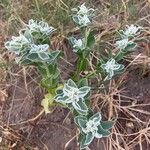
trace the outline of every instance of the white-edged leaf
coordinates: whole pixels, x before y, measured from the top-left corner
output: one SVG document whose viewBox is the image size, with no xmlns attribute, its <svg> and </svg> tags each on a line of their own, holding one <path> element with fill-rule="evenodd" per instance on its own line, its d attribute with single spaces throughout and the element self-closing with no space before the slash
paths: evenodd
<svg viewBox="0 0 150 150">
<path fill-rule="evenodd" d="M 94 137 L 93 133 L 89 132 L 90 133 L 86 134 L 86 138 L 84 142 L 84 145 L 88 145 L 93 141 Z"/>
</svg>

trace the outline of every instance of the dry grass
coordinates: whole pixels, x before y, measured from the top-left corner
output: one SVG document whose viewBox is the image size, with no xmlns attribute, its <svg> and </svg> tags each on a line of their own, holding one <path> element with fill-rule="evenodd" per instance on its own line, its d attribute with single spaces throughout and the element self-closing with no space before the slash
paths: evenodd
<svg viewBox="0 0 150 150">
<path fill-rule="evenodd" d="M 124 87 L 126 79 L 129 73 L 130 68 L 135 69 L 140 67 L 142 77 L 149 71 L 150 65 L 149 51 L 150 47 L 149 43 L 150 37 L 150 17 L 148 7 L 149 9 L 150 4 L 149 0 L 142 1 L 132 0 L 114 0 L 93 0 L 92 2 L 87 0 L 87 3 L 97 8 L 98 13 L 95 19 L 93 27 L 97 30 L 97 40 L 98 44 L 91 54 L 91 69 L 93 72 L 95 67 L 92 63 L 93 58 L 97 60 L 100 54 L 96 50 L 102 51 L 100 50 L 110 48 L 114 50 L 113 43 L 117 37 L 116 32 L 118 29 L 126 24 L 134 23 L 144 26 L 145 32 L 141 37 L 144 41 L 140 46 L 138 52 L 125 59 L 129 63 L 124 74 L 116 81 L 109 82 L 108 90 L 100 93 L 96 93 L 92 96 L 93 104 L 93 109 L 99 110 L 104 112 L 104 118 L 111 119 L 118 119 L 112 131 L 114 133 L 108 138 L 104 144 L 105 150 L 133 150 L 137 149 L 142 150 L 147 150 L 150 146 L 150 109 L 146 109 L 150 106 L 150 102 L 146 101 L 143 103 L 138 103 L 139 99 L 126 94 L 126 88 Z M 38 80 L 39 76 L 33 68 L 19 68 L 17 71 L 13 72 L 14 68 L 14 64 L 10 63 L 14 56 L 5 51 L 3 44 L 11 35 L 16 35 L 19 29 L 31 18 L 43 20 L 47 21 L 51 25 L 58 28 L 57 37 L 62 40 L 67 34 L 75 32 L 74 26 L 70 21 L 70 9 L 74 6 L 79 3 L 78 1 L 68 0 L 11 0 L 0 0 L 0 7 L 1 18 L 0 22 L 1 26 L 0 32 L 2 41 L 0 44 L 1 48 L 0 65 L 4 67 L 0 67 L 0 107 L 0 117 L 3 118 L 2 113 L 5 101 L 7 101 L 7 93 L 5 90 L 9 84 L 13 84 L 14 88 L 13 92 L 11 93 L 12 99 L 10 102 L 10 109 L 8 110 L 8 117 L 6 123 L 0 121 L 0 137 L 2 137 L 2 143 L 0 140 L 0 149 L 5 150 L 12 149 L 23 139 L 27 139 L 27 137 L 23 137 L 12 128 L 9 126 L 12 115 L 12 111 L 16 109 L 14 104 L 20 99 L 14 98 L 18 94 L 17 89 L 26 95 L 27 100 L 32 100 L 28 97 L 34 97 L 34 91 L 31 91 L 30 85 L 35 83 L 35 90 L 39 88 Z M 31 103 L 27 106 L 24 100 L 22 105 L 20 104 L 16 115 L 18 115 L 23 107 L 28 107 L 29 112 Z M 24 122 L 26 123 L 30 121 L 26 115 L 15 122 L 17 124 Z M 40 112 L 41 108 L 39 106 L 39 110 L 34 110 L 32 114 L 31 118 Z M 22 78 L 23 86 L 17 84 L 19 76 Z M 77 137 L 73 136 L 66 144 L 66 147 Z M 25 149 L 31 149 L 30 145 L 23 145 Z M 6 77 L 8 74 L 10 83 L 6 82 Z M 43 148 L 48 149 L 46 145 L 43 142 Z M 32 77 L 32 70 L 37 77 Z M 28 81 L 26 80 L 27 76 L 32 79 Z M 108 46 L 103 45 L 106 40 Z M 99 140 L 97 143 L 97 148 L 99 148 Z M 42 116 L 38 116 L 37 120 Z M 100 82 L 98 77 L 97 81 Z M 33 128 L 29 131 L 32 132 Z M 1 95 L 3 99 L 2 101 Z"/>
</svg>

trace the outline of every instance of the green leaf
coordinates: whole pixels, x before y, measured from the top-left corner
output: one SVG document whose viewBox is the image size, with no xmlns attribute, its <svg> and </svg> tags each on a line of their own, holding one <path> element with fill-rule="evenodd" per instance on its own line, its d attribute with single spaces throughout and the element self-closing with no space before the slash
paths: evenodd
<svg viewBox="0 0 150 150">
<path fill-rule="evenodd" d="M 88 145 L 93 141 L 94 137 L 93 133 L 90 132 L 86 134 L 86 138 L 84 142 L 84 145 Z"/>
<path fill-rule="evenodd" d="M 37 66 L 39 71 L 43 78 L 44 76 L 46 79 L 47 73 L 47 71 L 44 65 L 42 64 L 44 63 L 38 63 Z"/>
<path fill-rule="evenodd" d="M 122 50 L 121 50 L 116 54 L 115 59 L 117 62 L 121 60 L 122 60 L 125 55 L 124 51 L 123 53 Z"/>
<path fill-rule="evenodd" d="M 88 65 L 88 61 L 85 57 L 84 59 L 80 59 L 77 65 L 77 69 L 80 71 L 79 74 L 81 71 L 85 71 L 87 69 Z"/>
<path fill-rule="evenodd" d="M 58 79 L 58 78 L 60 74 L 60 70 L 56 68 L 55 72 L 50 76 L 54 79 Z"/>
<path fill-rule="evenodd" d="M 103 129 L 107 130 L 112 128 L 114 126 L 115 122 L 113 121 L 101 121 L 101 125 Z"/>
<path fill-rule="evenodd" d="M 79 119 L 78 121 L 80 129 L 81 128 L 86 128 L 86 126 L 87 120 Z"/>
<path fill-rule="evenodd" d="M 54 97 L 51 93 L 47 93 L 49 94 L 46 94 L 44 99 L 42 100 L 41 104 L 44 108 L 46 114 L 49 113 L 50 113 L 49 107 L 53 105 Z"/>
<path fill-rule="evenodd" d="M 63 84 L 59 84 L 55 91 L 56 95 L 62 95 L 63 93 L 63 86 L 64 88 Z"/>
<path fill-rule="evenodd" d="M 95 114 L 91 117 L 90 116 L 90 120 L 94 120 L 95 123 L 99 122 L 100 123 L 102 117 L 101 116 L 100 112 L 99 112 Z"/>
<path fill-rule="evenodd" d="M 87 118 L 83 116 L 79 115 L 80 116 L 77 116 L 74 118 L 74 122 L 79 126 L 79 120 L 83 120 L 87 122 Z"/>
<path fill-rule="evenodd" d="M 22 58 L 22 59 L 18 61 L 19 60 L 17 60 L 20 64 L 27 65 L 33 64 L 33 62 L 31 60 Z"/>
<path fill-rule="evenodd" d="M 32 54 L 28 54 L 27 57 L 27 58 L 33 62 L 36 61 L 36 63 L 39 57 L 37 53 L 30 53 Z M 39 59 L 39 61 L 40 61 L 40 60 Z"/>
<path fill-rule="evenodd" d="M 98 132 L 97 130 L 98 133 L 103 135 L 103 137 L 107 137 L 112 133 L 107 130 L 104 130 L 100 124 L 98 127 Z"/>
<path fill-rule="evenodd" d="M 77 86 L 73 80 L 71 79 L 69 79 L 66 84 L 67 85 L 71 87 L 77 88 Z"/>
<path fill-rule="evenodd" d="M 79 25 L 79 20 L 77 16 L 73 16 L 72 18 L 74 22 L 78 25 Z"/>
<path fill-rule="evenodd" d="M 79 90 L 79 96 L 84 96 L 84 97 L 89 93 L 91 88 L 88 86 L 82 86 L 84 87 L 80 87 Z"/>
<path fill-rule="evenodd" d="M 32 35 L 30 34 L 29 30 L 24 30 L 26 31 L 22 30 L 23 31 L 21 31 L 23 35 L 24 33 L 24 35 L 28 40 L 29 38 L 29 40 L 32 44 L 34 42 L 33 39 Z"/>
<path fill-rule="evenodd" d="M 49 60 L 49 55 L 48 54 L 43 52 L 44 53 L 41 52 L 39 53 L 38 54 L 39 58 L 43 60 L 47 61 L 48 58 Z"/>
<path fill-rule="evenodd" d="M 73 45 L 76 43 L 73 41 L 77 40 L 73 37 L 69 37 L 68 40 L 72 46 Z"/>
<path fill-rule="evenodd" d="M 131 43 L 130 45 L 130 42 L 124 50 L 121 50 L 126 53 L 134 51 L 134 48 L 138 45 L 135 43 Z"/>
<path fill-rule="evenodd" d="M 86 145 L 84 145 L 85 139 L 86 139 L 86 135 L 84 134 L 80 134 L 79 137 L 78 142 L 79 140 L 80 146 L 80 150 L 84 149 L 88 146 Z"/>
<path fill-rule="evenodd" d="M 95 43 L 95 38 L 92 31 L 87 31 L 86 36 L 86 47 L 91 48 Z"/>
<path fill-rule="evenodd" d="M 83 115 L 87 115 L 88 109 L 87 105 L 85 104 L 86 103 L 81 100 L 80 99 L 77 103 L 78 106 L 80 106 L 80 110 L 77 106 L 76 109 L 77 110 L 79 114 Z"/>
<path fill-rule="evenodd" d="M 87 78 L 84 78 L 80 80 L 78 86 L 79 84 L 79 88 L 84 86 L 88 86 L 88 82 Z"/>
<path fill-rule="evenodd" d="M 56 59 L 63 54 L 59 51 L 57 50 L 55 51 L 51 51 L 49 56 L 50 56 L 51 63 L 55 63 Z"/>
</svg>

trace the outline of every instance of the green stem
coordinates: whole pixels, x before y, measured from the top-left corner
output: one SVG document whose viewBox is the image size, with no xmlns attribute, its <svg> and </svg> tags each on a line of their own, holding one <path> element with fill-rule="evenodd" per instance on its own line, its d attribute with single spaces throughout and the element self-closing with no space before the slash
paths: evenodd
<svg viewBox="0 0 150 150">
<path fill-rule="evenodd" d="M 88 63 L 87 59 L 82 57 L 78 57 L 77 64 L 77 68 L 75 73 L 73 77 L 74 82 L 75 81 L 78 81 L 80 78 L 80 74 L 81 72 L 86 70 L 88 65 Z"/>
<path fill-rule="evenodd" d="M 115 59 L 117 62 L 121 60 L 122 58 L 123 60 L 123 58 L 125 54 L 125 53 L 120 50 L 117 54 L 116 53 Z"/>
<path fill-rule="evenodd" d="M 52 76 L 51 75 L 50 71 L 49 70 L 48 65 L 45 63 L 43 63 L 45 67 L 47 76 L 48 77 Z"/>
</svg>

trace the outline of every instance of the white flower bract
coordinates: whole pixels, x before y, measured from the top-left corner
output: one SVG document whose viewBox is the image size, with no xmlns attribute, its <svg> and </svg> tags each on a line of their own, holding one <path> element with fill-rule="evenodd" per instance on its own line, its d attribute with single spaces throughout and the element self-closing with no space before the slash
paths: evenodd
<svg viewBox="0 0 150 150">
<path fill-rule="evenodd" d="M 89 93 L 90 89 L 90 87 L 86 86 L 84 86 L 80 88 L 78 88 L 76 84 L 70 79 L 69 79 L 66 84 L 65 84 L 63 89 L 62 92 L 64 94 L 56 96 L 55 100 L 58 102 L 65 104 L 71 104 L 74 109 L 78 111 L 85 111 L 85 112 L 87 111 L 87 107 L 84 102 L 84 100 L 85 96 Z"/>
<path fill-rule="evenodd" d="M 91 143 L 94 138 L 94 137 L 99 138 L 103 137 L 102 132 L 101 133 L 102 129 L 104 131 L 101 126 L 101 120 L 102 118 L 100 113 L 98 112 L 88 119 L 86 117 L 80 116 L 75 117 L 75 122 L 81 129 L 81 130 L 85 136 L 85 139 L 83 145 L 84 148 Z"/>
<path fill-rule="evenodd" d="M 37 52 L 35 53 L 44 52 L 48 52 L 49 46 L 48 44 L 38 45 L 32 44 L 31 47 L 30 53 L 32 53 Z"/>
<path fill-rule="evenodd" d="M 73 48 L 80 48 L 81 49 L 83 45 L 83 43 L 82 39 L 78 39 L 77 41 L 75 38 Z"/>
<path fill-rule="evenodd" d="M 78 7 L 79 9 L 80 10 L 76 13 L 79 15 L 86 15 L 91 16 L 93 14 L 90 14 L 94 12 L 94 9 L 90 8 L 88 8 L 84 5 L 86 4 L 84 2 L 82 5 Z"/>
<path fill-rule="evenodd" d="M 129 41 L 126 37 L 126 39 L 123 39 L 115 42 L 117 43 L 115 44 L 118 49 L 122 49 L 121 50 L 126 48 L 129 43 Z"/>
<path fill-rule="evenodd" d="M 112 59 L 109 60 L 105 63 L 107 64 L 103 64 L 101 65 L 102 69 L 104 69 L 108 75 L 107 76 L 106 78 L 109 80 L 110 79 L 115 75 L 115 71 L 119 71 L 123 69 L 125 67 L 121 64 L 119 64 L 115 61 L 116 60 L 112 58 Z"/>
<path fill-rule="evenodd" d="M 98 129 L 98 125 L 101 123 L 97 124 L 92 120 L 89 120 L 86 124 L 86 128 L 84 128 L 82 129 L 84 133 L 88 134 L 87 133 L 89 132 L 96 133 Z"/>
<path fill-rule="evenodd" d="M 32 33 L 35 32 L 39 32 L 43 34 L 48 36 L 49 35 L 56 30 L 57 29 L 55 29 L 51 26 L 47 25 L 49 24 L 43 21 L 37 22 L 39 21 L 35 21 L 32 19 L 30 20 L 29 21 L 29 22 L 27 26 L 28 27 L 30 32 Z"/>
<path fill-rule="evenodd" d="M 123 32 L 123 37 L 133 37 L 139 34 L 140 33 L 140 29 L 142 29 L 142 27 L 138 27 L 132 24 L 130 25 L 131 26 L 127 25 L 125 31 L 121 31 Z"/>
<path fill-rule="evenodd" d="M 86 4 L 84 3 L 80 6 L 77 7 L 79 8 L 74 8 L 71 10 L 77 13 L 72 17 L 75 23 L 76 22 L 79 26 L 83 27 L 86 26 L 91 23 L 90 19 L 94 16 L 94 9 L 90 8 L 88 8 L 84 5 Z"/>
<path fill-rule="evenodd" d="M 26 48 L 30 46 L 30 41 L 23 35 L 21 33 L 18 37 L 14 37 L 13 35 L 12 40 L 8 41 L 5 43 L 5 47 L 9 50 L 15 52 L 16 54 L 20 54 L 20 51 L 24 49 L 22 48 Z"/>
<path fill-rule="evenodd" d="M 88 16 L 86 15 L 82 15 L 84 16 L 78 16 L 79 24 L 79 25 L 84 26 L 86 26 L 91 23 L 91 22 Z"/>
</svg>

